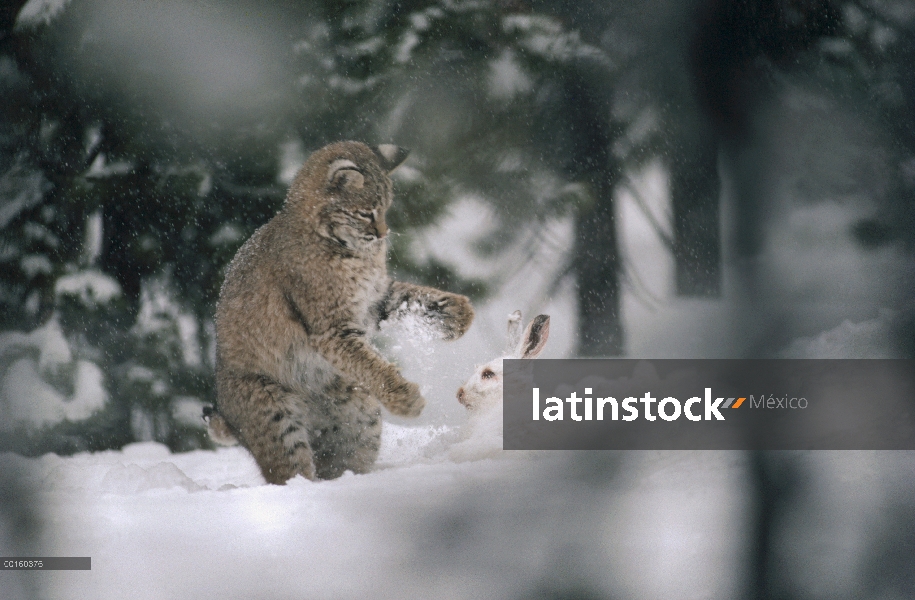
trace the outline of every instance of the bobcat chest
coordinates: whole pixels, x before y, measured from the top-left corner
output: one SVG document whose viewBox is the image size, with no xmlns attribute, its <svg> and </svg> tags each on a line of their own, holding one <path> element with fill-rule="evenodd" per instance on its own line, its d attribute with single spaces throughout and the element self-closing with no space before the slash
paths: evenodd
<svg viewBox="0 0 915 600">
<path fill-rule="evenodd" d="M 371 262 L 367 261 L 355 272 L 352 280 L 353 286 L 351 300 L 353 304 L 353 311 L 355 319 L 362 328 L 367 332 L 375 330 L 376 325 L 373 310 L 385 296 L 389 284 L 385 266 L 383 262 L 379 263 L 373 260 Z"/>
</svg>

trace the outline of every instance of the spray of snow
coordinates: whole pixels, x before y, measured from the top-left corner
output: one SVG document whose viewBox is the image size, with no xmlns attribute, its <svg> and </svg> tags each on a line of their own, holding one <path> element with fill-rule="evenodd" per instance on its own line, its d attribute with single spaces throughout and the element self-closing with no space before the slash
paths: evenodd
<svg viewBox="0 0 915 600">
<path fill-rule="evenodd" d="M 444 425 L 423 427 L 412 427 L 391 423 L 385 423 L 382 433 L 382 443 L 376 468 L 387 469 L 423 462 L 434 462 L 440 458 L 444 449 L 457 432 L 456 428 Z"/>
<path fill-rule="evenodd" d="M 442 323 L 441 318 L 429 314 L 418 302 L 410 305 L 405 301 L 390 319 L 381 323 L 380 329 L 382 350 L 387 350 L 396 355 L 408 354 L 426 379 L 433 375 L 434 364 L 430 359 L 436 352 L 436 341 L 441 337 Z M 421 386 L 422 394 L 428 394 L 431 390 L 430 385 Z"/>
<path fill-rule="evenodd" d="M 409 303 L 405 301 L 397 309 L 391 319 L 382 323 L 380 329 L 384 333 L 394 333 L 411 344 L 427 346 L 426 353 L 431 355 L 435 349 L 427 343 L 439 338 L 443 327 L 442 317 L 429 313 L 419 302 Z"/>
</svg>

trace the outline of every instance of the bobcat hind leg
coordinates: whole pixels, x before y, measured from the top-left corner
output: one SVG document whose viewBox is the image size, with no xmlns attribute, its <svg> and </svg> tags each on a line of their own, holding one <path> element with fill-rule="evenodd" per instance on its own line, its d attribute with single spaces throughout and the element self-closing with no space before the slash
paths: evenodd
<svg viewBox="0 0 915 600">
<path fill-rule="evenodd" d="M 310 403 L 312 415 L 308 422 L 312 428 L 311 441 L 315 459 L 317 476 L 322 479 L 333 479 L 342 475 L 348 469 L 358 474 L 369 472 L 374 464 L 379 452 L 382 426 L 380 403 L 363 388 L 338 377 L 325 392 L 321 401 Z"/>
<path fill-rule="evenodd" d="M 308 431 L 304 418 L 291 408 L 295 405 L 295 395 L 278 384 L 263 377 L 245 377 L 226 382 L 220 391 L 231 397 L 232 402 L 226 402 L 220 393 L 219 410 L 237 432 L 241 443 L 252 453 L 266 481 L 273 484 L 282 484 L 299 474 L 311 480 L 315 478 L 314 456 L 308 438 Z"/>
</svg>

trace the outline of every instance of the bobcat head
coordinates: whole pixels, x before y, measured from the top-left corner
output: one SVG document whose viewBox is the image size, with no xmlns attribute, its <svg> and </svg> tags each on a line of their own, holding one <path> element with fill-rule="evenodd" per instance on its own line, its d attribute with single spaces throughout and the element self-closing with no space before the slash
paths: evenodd
<svg viewBox="0 0 915 600">
<path fill-rule="evenodd" d="M 312 154 L 298 173 L 287 196 L 286 208 L 300 214 L 313 224 L 317 234 L 347 253 L 373 253 L 379 249 L 388 231 L 385 215 L 392 202 L 393 187 L 388 174 L 406 159 L 408 151 L 392 145 L 368 146 L 359 142 L 345 141 L 329 145 Z"/>
</svg>

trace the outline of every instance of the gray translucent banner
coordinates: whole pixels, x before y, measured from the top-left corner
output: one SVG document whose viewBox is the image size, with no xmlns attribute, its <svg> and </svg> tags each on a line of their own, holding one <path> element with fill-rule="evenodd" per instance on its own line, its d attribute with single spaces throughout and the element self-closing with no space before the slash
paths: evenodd
<svg viewBox="0 0 915 600">
<path fill-rule="evenodd" d="M 915 360 L 694 360 L 574 359 L 566 360 L 505 360 L 504 365 L 504 450 L 663 449 L 777 450 L 834 449 L 863 450 L 915 450 Z"/>
<path fill-rule="evenodd" d="M 91 557 L 0 557 L 0 570 L 91 570 Z"/>
</svg>

